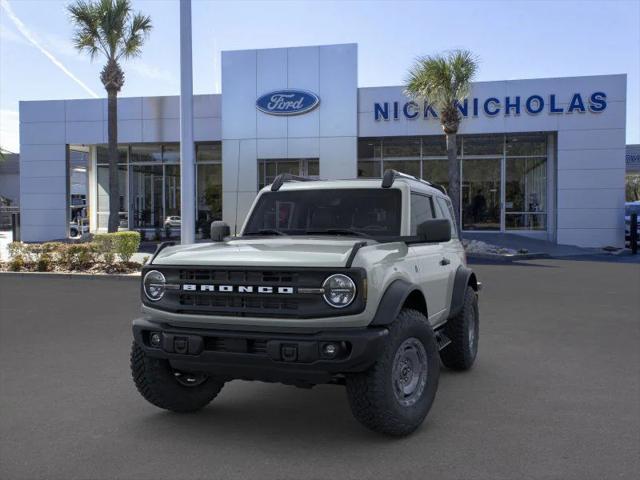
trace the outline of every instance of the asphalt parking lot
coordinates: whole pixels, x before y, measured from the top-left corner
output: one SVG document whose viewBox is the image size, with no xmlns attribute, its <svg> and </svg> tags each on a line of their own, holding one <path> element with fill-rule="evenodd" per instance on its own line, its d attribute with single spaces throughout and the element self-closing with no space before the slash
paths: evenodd
<svg viewBox="0 0 640 480">
<path fill-rule="evenodd" d="M 189 415 L 168 414 L 146 403 L 136 392 L 129 375 L 130 321 L 139 311 L 137 281 L 0 276 L 0 479 L 193 479 L 206 478 L 323 479 L 404 478 L 499 479 L 574 479 L 637 478 L 640 467 L 640 264 L 583 261 L 541 260 L 509 265 L 479 265 L 475 267 L 485 287 L 481 296 L 481 331 L 479 360 L 472 371 L 460 374 L 443 371 L 436 401 L 426 422 L 414 435 L 404 439 L 388 439 L 365 430 L 352 417 L 342 387 L 322 386 L 309 390 L 259 383 L 231 382 L 205 411 Z"/>
</svg>

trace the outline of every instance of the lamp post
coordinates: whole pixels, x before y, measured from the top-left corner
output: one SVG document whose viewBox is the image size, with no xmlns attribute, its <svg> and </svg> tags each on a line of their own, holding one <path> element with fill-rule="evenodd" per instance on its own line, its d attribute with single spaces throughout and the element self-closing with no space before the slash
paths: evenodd
<svg viewBox="0 0 640 480">
<path fill-rule="evenodd" d="M 180 0 L 180 149 L 181 191 L 180 195 L 181 207 L 181 244 L 187 244 L 194 243 L 195 237 L 195 211 L 196 207 L 195 190 L 195 166 L 194 162 L 195 150 L 193 135 L 193 83 L 192 58 L 191 0 Z"/>
</svg>

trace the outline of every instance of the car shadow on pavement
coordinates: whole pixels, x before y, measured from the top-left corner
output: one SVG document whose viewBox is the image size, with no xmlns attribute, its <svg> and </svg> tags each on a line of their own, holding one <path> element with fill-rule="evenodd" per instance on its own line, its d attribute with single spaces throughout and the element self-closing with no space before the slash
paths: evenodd
<svg viewBox="0 0 640 480">
<path fill-rule="evenodd" d="M 275 384 L 273 385 L 234 381 L 223 389 L 219 397 L 201 411 L 188 414 L 179 414 L 157 410 L 147 410 L 148 414 L 137 415 L 130 426 L 134 435 L 155 436 L 171 435 L 172 441 L 189 444 L 196 440 L 211 444 L 220 444 L 242 438 L 242 442 L 261 444 L 265 442 L 273 443 L 276 435 L 283 447 L 300 447 L 300 444 L 326 444 L 338 449 L 357 441 L 364 442 L 371 445 L 387 443 L 394 438 L 374 433 L 359 424 L 352 416 L 344 387 L 329 385 L 317 386 L 310 390 Z M 417 432 L 429 430 L 428 419 Z"/>
</svg>

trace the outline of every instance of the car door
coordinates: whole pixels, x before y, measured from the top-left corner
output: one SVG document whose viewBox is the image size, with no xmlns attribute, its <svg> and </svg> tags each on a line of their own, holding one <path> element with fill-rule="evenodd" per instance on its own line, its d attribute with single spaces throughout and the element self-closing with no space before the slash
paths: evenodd
<svg viewBox="0 0 640 480">
<path fill-rule="evenodd" d="M 455 279 L 455 275 L 458 268 L 463 262 L 464 254 L 464 248 L 459 240 L 459 236 L 456 228 L 456 224 L 453 218 L 453 210 L 450 201 L 443 197 L 437 196 L 434 203 L 436 218 L 443 218 L 448 219 L 451 225 L 451 240 L 441 244 L 443 251 L 443 259 L 446 264 L 448 275 L 448 287 L 446 297 L 448 299 L 446 307 L 449 308 L 452 296 Z"/>
<path fill-rule="evenodd" d="M 445 257 L 442 245 L 437 243 L 412 243 L 409 247 L 409 258 L 414 270 L 415 280 L 421 287 L 426 299 L 430 323 L 436 324 L 446 312 L 450 297 L 448 293 L 450 269 L 443 261 Z M 432 197 L 421 193 L 412 192 L 410 205 L 411 235 L 415 235 L 417 231 L 417 225 L 429 219 L 435 218 L 435 211 Z"/>
</svg>

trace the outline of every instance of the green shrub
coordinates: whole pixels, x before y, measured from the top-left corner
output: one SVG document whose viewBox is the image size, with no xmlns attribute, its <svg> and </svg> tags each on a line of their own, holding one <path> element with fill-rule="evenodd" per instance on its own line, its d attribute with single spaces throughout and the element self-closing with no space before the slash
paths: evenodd
<svg viewBox="0 0 640 480">
<path fill-rule="evenodd" d="M 21 242 L 14 242 L 16 241 L 12 242 L 8 245 L 8 250 L 9 256 L 10 258 L 14 258 L 18 256 L 23 256 L 25 253 L 28 246 L 29 245 Z"/>
<path fill-rule="evenodd" d="M 117 232 L 113 234 L 115 241 L 115 251 L 123 262 L 129 262 L 134 253 L 138 251 L 140 244 L 140 235 L 138 232 L 130 231 L 124 232 Z"/>
<path fill-rule="evenodd" d="M 10 271 L 17 272 L 23 270 L 25 267 L 25 263 L 23 257 L 19 254 L 14 254 L 8 264 L 8 267 Z M 16 243 L 18 242 L 13 242 Z"/>
<path fill-rule="evenodd" d="M 61 246 L 59 250 L 59 262 L 62 267 L 68 270 L 83 270 L 92 266 L 97 260 L 98 249 L 94 243 L 78 243 L 76 244 L 66 244 Z"/>
<path fill-rule="evenodd" d="M 37 271 L 42 272 L 47 272 L 52 270 L 53 262 L 51 255 L 48 253 L 42 253 L 38 259 L 36 263 L 36 267 Z"/>
<path fill-rule="evenodd" d="M 100 234 L 96 234 L 94 237 L 94 242 L 96 246 L 98 253 L 101 255 L 104 262 L 109 265 L 113 264 L 115 260 L 115 241 L 114 234 L 110 233 L 104 233 Z"/>
</svg>

